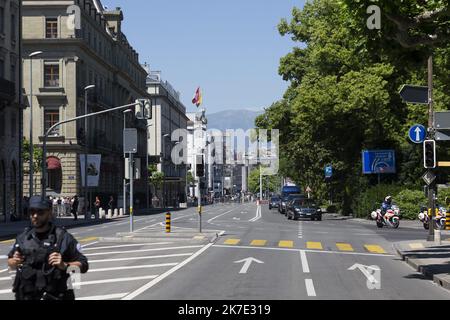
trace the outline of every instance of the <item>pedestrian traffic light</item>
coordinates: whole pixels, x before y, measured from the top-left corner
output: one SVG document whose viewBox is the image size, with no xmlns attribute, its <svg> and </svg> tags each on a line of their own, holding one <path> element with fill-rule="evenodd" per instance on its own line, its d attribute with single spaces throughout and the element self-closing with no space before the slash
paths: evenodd
<svg viewBox="0 0 450 320">
<path fill-rule="evenodd" d="M 136 106 L 136 110 L 135 115 L 137 119 L 146 120 L 152 119 L 152 103 L 151 99 L 138 99 L 137 98 L 136 103 L 140 103 Z"/>
<path fill-rule="evenodd" d="M 199 177 L 204 177 L 205 174 L 204 169 L 204 162 L 203 155 L 197 155 L 196 160 L 196 176 Z"/>
<path fill-rule="evenodd" d="M 428 140 L 424 141 L 424 167 L 427 169 L 432 169 L 436 168 L 437 163 L 436 158 L 436 144 L 434 140 Z"/>
</svg>

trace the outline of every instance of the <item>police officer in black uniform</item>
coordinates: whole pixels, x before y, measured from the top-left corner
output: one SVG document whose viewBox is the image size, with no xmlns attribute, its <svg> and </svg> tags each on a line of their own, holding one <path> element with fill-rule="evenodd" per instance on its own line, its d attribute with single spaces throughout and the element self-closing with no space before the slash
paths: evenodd
<svg viewBox="0 0 450 320">
<path fill-rule="evenodd" d="M 75 300 L 74 290 L 68 287 L 69 272 L 79 271 L 81 273 L 86 273 L 89 267 L 87 259 L 81 252 L 81 247 L 71 234 L 64 229 L 56 226 L 52 222 L 52 203 L 48 200 L 43 200 L 40 196 L 30 197 L 29 211 L 32 227 L 26 228 L 24 232 L 18 236 L 14 245 L 8 256 L 8 266 L 12 269 L 17 271 L 13 289 L 17 300 Z"/>
</svg>

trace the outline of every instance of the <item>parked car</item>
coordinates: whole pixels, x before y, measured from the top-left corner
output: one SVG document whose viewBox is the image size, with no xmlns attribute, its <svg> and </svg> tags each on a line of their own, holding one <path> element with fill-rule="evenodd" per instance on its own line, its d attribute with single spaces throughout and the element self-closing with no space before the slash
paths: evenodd
<svg viewBox="0 0 450 320">
<path fill-rule="evenodd" d="M 287 209 L 289 206 L 291 201 L 297 199 L 304 199 L 305 197 L 304 195 L 300 194 L 291 194 L 285 198 L 284 201 L 282 199 L 280 206 L 281 208 L 280 213 L 286 215 L 287 211 Z"/>
<path fill-rule="evenodd" d="M 322 221 L 322 212 L 320 208 L 316 204 L 315 200 L 311 199 L 307 199 L 303 198 L 304 199 L 297 199 L 293 200 L 289 207 L 287 211 L 287 217 L 290 221 L 291 219 L 296 220 L 300 218 L 307 218 L 313 220 Z"/>
<path fill-rule="evenodd" d="M 280 203 L 280 199 L 281 200 L 279 196 L 274 196 L 272 197 L 271 198 L 269 204 L 269 209 L 271 210 L 273 208 L 278 208 Z"/>
</svg>

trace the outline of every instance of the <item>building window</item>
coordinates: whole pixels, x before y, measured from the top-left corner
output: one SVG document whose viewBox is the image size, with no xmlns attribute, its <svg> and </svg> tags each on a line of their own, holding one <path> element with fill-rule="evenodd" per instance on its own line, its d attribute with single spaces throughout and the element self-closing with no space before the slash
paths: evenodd
<svg viewBox="0 0 450 320">
<path fill-rule="evenodd" d="M 45 62 L 44 69 L 44 83 L 45 87 L 59 87 L 59 64 L 56 62 Z"/>
<path fill-rule="evenodd" d="M 4 60 L 0 59 L 0 78 L 5 78 L 5 71 L 4 69 L 5 65 Z"/>
<path fill-rule="evenodd" d="M 16 137 L 17 123 L 17 119 L 15 114 L 12 114 L 11 117 L 11 137 Z"/>
<path fill-rule="evenodd" d="M 44 113 L 44 127 L 45 133 L 54 125 L 59 122 L 59 110 L 45 110 Z M 57 128 L 55 128 L 50 132 L 49 136 L 59 136 L 60 131 L 58 126 Z"/>
<path fill-rule="evenodd" d="M 16 16 L 17 15 L 13 14 L 11 16 L 11 31 L 10 29 L 11 35 L 11 41 L 14 42 L 16 41 Z"/>
<path fill-rule="evenodd" d="M 10 81 L 15 83 L 16 81 L 16 66 L 13 64 L 11 64 L 10 75 Z"/>
<path fill-rule="evenodd" d="M 4 8 L 2 7 L 0 7 L 0 34 L 4 34 Z"/>
<path fill-rule="evenodd" d="M 58 28 L 58 23 L 57 18 L 46 18 L 46 38 L 50 38 L 52 39 L 57 38 Z"/>
</svg>

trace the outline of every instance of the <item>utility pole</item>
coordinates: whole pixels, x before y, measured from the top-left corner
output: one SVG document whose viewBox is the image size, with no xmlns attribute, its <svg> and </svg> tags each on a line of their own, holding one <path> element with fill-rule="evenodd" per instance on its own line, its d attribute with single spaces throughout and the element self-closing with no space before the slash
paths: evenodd
<svg viewBox="0 0 450 320">
<path fill-rule="evenodd" d="M 428 60 L 428 93 L 429 117 L 429 121 L 428 125 L 429 129 L 428 135 L 430 140 L 435 140 L 434 115 L 433 89 L 433 57 L 431 54 Z M 435 234 L 439 234 L 438 237 L 440 240 L 440 230 L 434 230 L 434 228 L 436 217 L 436 207 L 435 203 L 436 191 L 436 184 L 434 180 L 430 185 L 428 191 L 428 207 L 431 211 L 431 221 L 429 230 L 428 241 L 435 241 Z M 429 172 L 433 173 L 433 169 L 429 169 Z"/>
<path fill-rule="evenodd" d="M 89 204 L 89 210 L 91 204 L 88 200 L 88 128 L 88 119 L 86 118 L 84 119 L 85 143 L 84 168 L 84 183 L 84 193 L 85 215 L 85 219 L 90 219 L 91 217 L 91 210 L 88 215 L 88 205 L 86 204 Z M 85 115 L 88 115 L 88 91 L 95 88 L 95 85 L 89 85 L 84 88 L 85 94 Z"/>
</svg>

